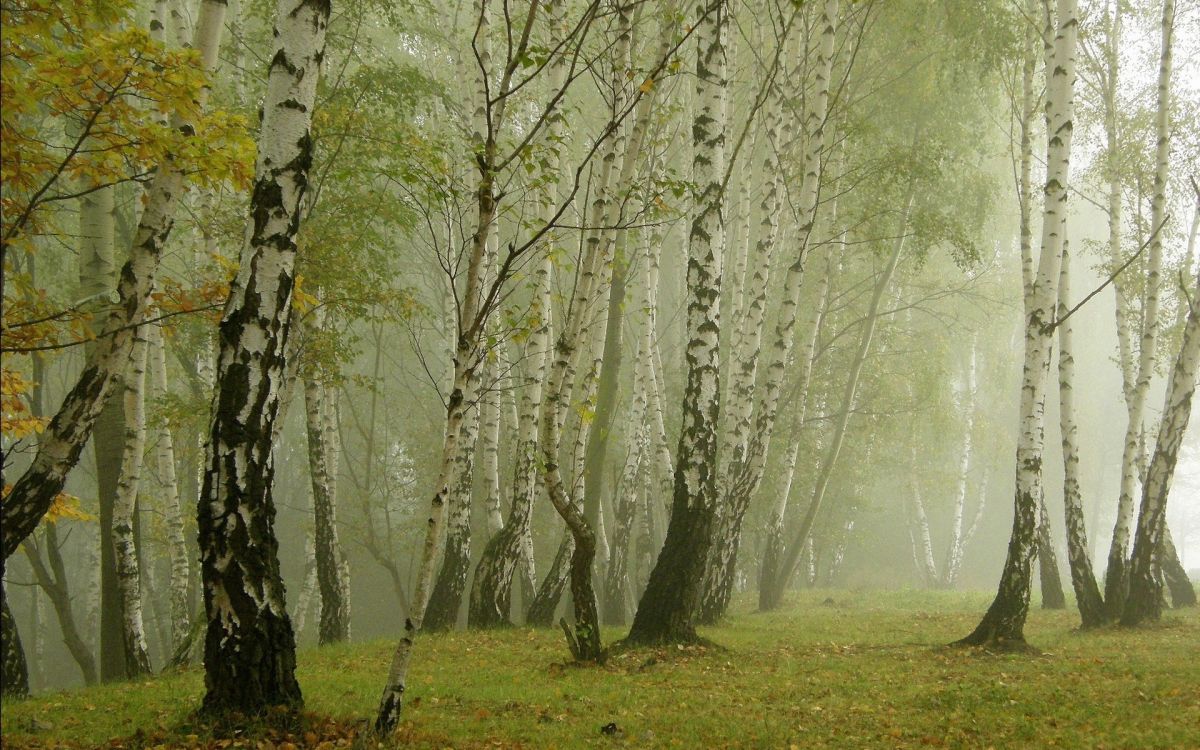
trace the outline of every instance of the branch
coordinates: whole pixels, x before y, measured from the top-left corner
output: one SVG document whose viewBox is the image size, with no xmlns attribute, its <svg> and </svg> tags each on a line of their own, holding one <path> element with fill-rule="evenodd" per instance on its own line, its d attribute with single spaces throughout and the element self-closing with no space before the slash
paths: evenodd
<svg viewBox="0 0 1200 750">
<path fill-rule="evenodd" d="M 136 328 L 142 325 L 153 324 L 176 316 L 202 312 L 222 307 L 225 303 L 215 303 L 192 309 L 174 311 L 140 321 L 104 331 L 93 338 L 69 342 L 27 347 L 0 347 L 0 352 L 21 354 L 45 351 L 60 350 L 88 343 L 94 340 L 114 335 L 121 331 Z"/>
<path fill-rule="evenodd" d="M 1047 333 L 1052 332 L 1068 320 L 1071 316 L 1102 291 L 1110 284 L 1114 282 L 1119 275 L 1140 256 L 1143 251 L 1153 242 L 1167 221 L 1172 217 L 1168 214 L 1136 251 L 1099 286 L 1087 295 L 1064 315 L 1055 320 L 1049 327 Z"/>
</svg>

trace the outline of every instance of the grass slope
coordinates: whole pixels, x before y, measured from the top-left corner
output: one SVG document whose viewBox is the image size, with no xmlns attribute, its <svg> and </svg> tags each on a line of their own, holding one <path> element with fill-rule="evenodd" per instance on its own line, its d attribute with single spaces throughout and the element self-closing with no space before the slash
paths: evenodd
<svg viewBox="0 0 1200 750">
<path fill-rule="evenodd" d="M 440 748 L 713 747 L 967 747 L 1200 748 L 1200 610 L 1169 612 L 1161 625 L 1136 631 L 1109 629 L 1081 635 L 1074 612 L 1032 611 L 1026 634 L 1044 655 L 993 655 L 941 647 L 971 630 L 990 599 L 984 594 L 820 591 L 796 596 L 782 614 L 736 614 L 722 627 L 702 631 L 721 648 L 639 650 L 615 655 L 604 667 L 571 667 L 560 632 L 517 629 L 423 637 L 418 645 L 401 729 L 391 746 Z M 46 694 L 2 707 L 3 744 L 7 747 L 169 746 L 281 748 L 350 745 L 362 719 L 372 715 L 393 644 L 376 642 L 301 652 L 299 676 L 310 714 L 307 727 L 288 734 L 259 728 L 216 740 L 209 730 L 192 726 L 187 717 L 201 697 L 203 676 L 198 670 L 163 676 L 152 681 Z M 614 737 L 600 732 L 611 721 L 621 729 Z M 606 631 L 606 642 L 623 634 Z"/>
</svg>

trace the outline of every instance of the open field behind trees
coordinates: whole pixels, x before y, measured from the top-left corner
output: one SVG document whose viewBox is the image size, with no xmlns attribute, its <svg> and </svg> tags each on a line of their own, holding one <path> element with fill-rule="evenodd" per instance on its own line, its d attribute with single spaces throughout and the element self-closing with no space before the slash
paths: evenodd
<svg viewBox="0 0 1200 750">
<path fill-rule="evenodd" d="M 567 665 L 559 631 L 522 629 L 430 635 L 424 658 L 413 663 L 406 711 L 395 743 L 413 748 L 670 747 L 964 747 L 1187 748 L 1200 744 L 1200 610 L 1169 611 L 1157 627 L 1079 633 L 1075 611 L 1032 610 L 1026 634 L 1043 655 L 999 655 L 942 647 L 972 626 L 989 594 L 815 590 L 793 596 L 782 611 L 758 615 L 742 600 L 723 626 L 701 630 L 717 647 L 645 649 L 615 654 L 603 668 Z M 346 742 L 371 714 L 393 643 L 387 640 L 300 651 L 297 670 L 312 725 L 291 734 L 250 729 L 225 743 L 188 719 L 202 695 L 202 672 L 196 669 L 143 681 L 46 694 L 3 706 L 3 744 L 7 748 L 121 746 L 260 747 Z M 614 738 L 600 732 L 611 721 L 621 730 Z M 605 629 L 604 642 L 613 643 L 623 631 Z"/>
</svg>

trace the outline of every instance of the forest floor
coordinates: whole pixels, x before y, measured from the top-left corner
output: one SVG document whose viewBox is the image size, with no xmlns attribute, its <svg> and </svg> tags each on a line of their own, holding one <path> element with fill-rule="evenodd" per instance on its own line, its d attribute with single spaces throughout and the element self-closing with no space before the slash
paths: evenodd
<svg viewBox="0 0 1200 750">
<path fill-rule="evenodd" d="M 792 595 L 782 613 L 754 614 L 749 599 L 723 626 L 701 630 L 716 646 L 643 650 L 615 654 L 602 667 L 573 667 L 560 631 L 518 629 L 422 636 L 415 652 L 401 729 L 385 747 L 471 748 L 681 747 L 686 748 L 914 748 L 918 747 L 1019 748 L 1200 748 L 1200 609 L 1168 612 L 1159 625 L 1134 631 L 1113 628 L 1080 634 L 1076 612 L 1032 610 L 1025 634 L 1041 655 L 997 655 L 943 646 L 971 631 L 990 599 L 984 594 L 823 590 Z M 394 643 L 381 641 L 300 652 L 299 677 L 308 707 L 302 725 L 249 728 L 221 738 L 188 717 L 201 698 L 203 674 L 195 669 L 140 682 L 45 694 L 3 704 L 1 745 L 13 748 L 86 747 L 228 747 L 269 748 L 365 746 L 358 734 L 375 708 Z M 624 632 L 605 630 L 606 643 Z"/>
</svg>

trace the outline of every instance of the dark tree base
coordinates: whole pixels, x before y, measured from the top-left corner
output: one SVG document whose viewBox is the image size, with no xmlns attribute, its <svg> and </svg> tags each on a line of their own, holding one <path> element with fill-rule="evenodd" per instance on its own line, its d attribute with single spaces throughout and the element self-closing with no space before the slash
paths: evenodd
<svg viewBox="0 0 1200 750">
<path fill-rule="evenodd" d="M 1174 608 L 1192 607 L 1197 605 L 1197 598 L 1195 590 L 1186 572 L 1179 563 L 1178 558 L 1174 558 L 1174 565 L 1168 565 L 1164 560 L 1163 573 L 1171 599 L 1171 603 Z"/>
<path fill-rule="evenodd" d="M 574 550 L 574 539 L 568 533 L 562 542 L 550 567 L 526 613 L 526 626 L 547 628 L 553 626 L 555 612 L 567 586 L 569 566 L 569 562 Z"/>
<path fill-rule="evenodd" d="M 1128 592 L 1128 561 L 1122 557 L 1115 558 L 1110 555 L 1106 572 L 1104 597 L 1106 613 L 1109 619 L 1115 621 L 1121 618 Z"/>
<path fill-rule="evenodd" d="M 511 608 L 512 584 L 520 550 L 520 531 L 511 520 L 488 543 L 476 568 L 469 600 L 468 627 L 474 629 L 487 629 L 509 627 L 513 625 L 509 618 Z"/>
<path fill-rule="evenodd" d="M 445 557 L 427 607 L 422 624 L 422 631 L 437 632 L 452 630 L 456 627 L 470 565 L 469 550 L 465 556 L 460 546 L 447 550 Z"/>
<path fill-rule="evenodd" d="M 251 627 L 245 622 L 231 635 L 217 623 L 209 622 L 205 641 L 206 693 L 198 715 L 208 718 L 237 715 L 254 716 L 298 710 L 304 705 L 300 687 L 294 676 L 295 664 L 294 639 L 289 620 L 267 616 Z"/>
<path fill-rule="evenodd" d="M 699 590 L 707 555 L 713 518 L 711 510 L 697 507 L 688 508 L 685 501 L 675 503 L 666 541 L 650 577 L 626 641 L 634 645 L 694 644 L 699 641 L 695 626 L 700 594 Z"/>
<path fill-rule="evenodd" d="M 0 669 L 0 693 L 6 698 L 19 698 L 28 696 L 29 692 L 28 667 L 15 620 L 8 606 L 6 596 L 0 586 L 0 648 L 2 652 L 2 669 Z"/>
<path fill-rule="evenodd" d="M 1129 588 L 1124 607 L 1119 623 L 1123 627 L 1135 627 L 1143 624 L 1157 622 L 1161 618 L 1163 598 L 1162 583 L 1151 573 L 1134 570 L 1129 577 Z"/>
</svg>

